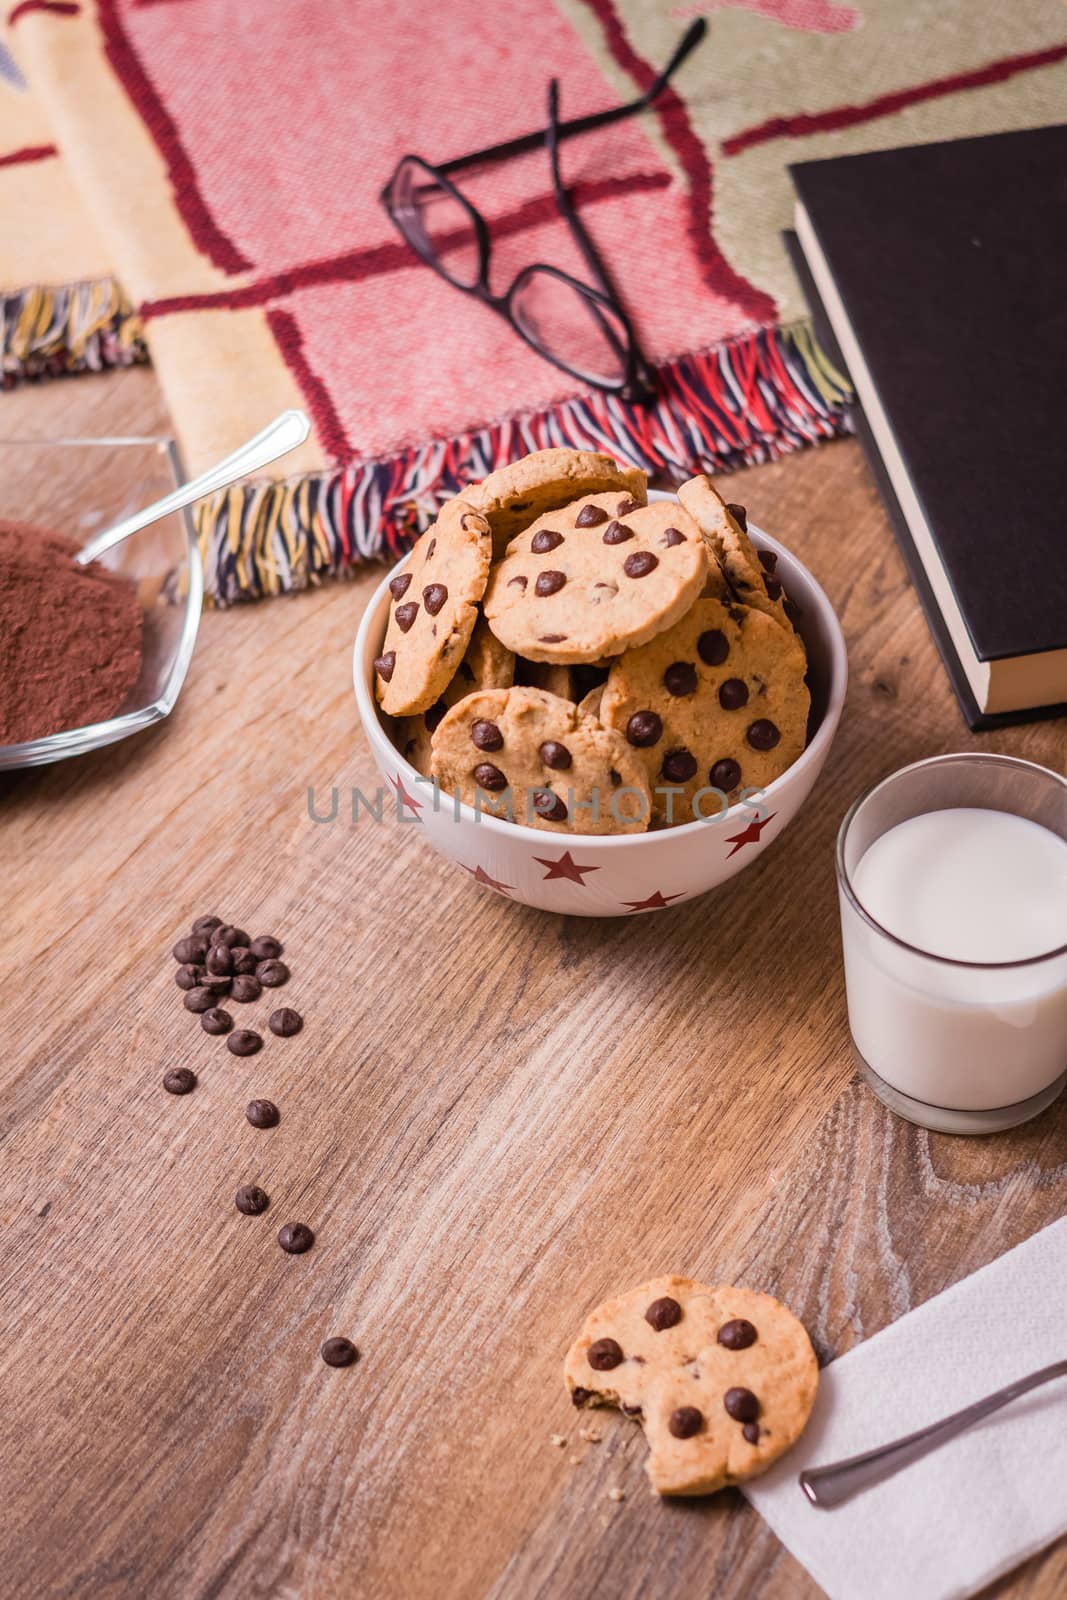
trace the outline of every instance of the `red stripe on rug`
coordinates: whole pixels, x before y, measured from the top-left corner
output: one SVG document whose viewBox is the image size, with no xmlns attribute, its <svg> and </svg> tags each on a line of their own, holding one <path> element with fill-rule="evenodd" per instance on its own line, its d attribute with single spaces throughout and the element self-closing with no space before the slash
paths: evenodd
<svg viewBox="0 0 1067 1600">
<path fill-rule="evenodd" d="M 177 128 L 150 79 L 122 25 L 117 0 L 97 0 L 97 11 L 108 60 L 156 143 L 166 163 L 176 205 L 198 249 L 221 271 L 234 274 L 252 270 L 254 264 L 242 253 L 215 221 L 200 191 L 195 168 L 184 148 Z"/>
<path fill-rule="evenodd" d="M 311 367 L 307 359 L 299 326 L 295 318 L 288 312 L 278 308 L 267 312 L 268 324 L 289 369 L 300 386 L 320 439 L 329 457 L 339 464 L 350 460 L 354 454 L 339 416 L 326 386 Z"/>
<path fill-rule="evenodd" d="M 703 144 L 691 126 L 685 106 L 675 90 L 668 86 L 652 106 L 669 144 L 681 162 L 690 180 L 688 237 L 711 288 L 734 301 L 741 310 L 763 326 L 777 321 L 777 302 L 734 269 L 722 253 L 711 231 L 714 211 L 713 171 Z M 659 73 L 635 52 L 629 42 L 611 0 L 583 0 L 602 26 L 608 49 L 619 66 L 631 76 L 642 91 L 646 91 Z"/>
<path fill-rule="evenodd" d="M 725 139 L 720 149 L 725 156 L 734 156 L 754 146 L 774 139 L 803 137 L 825 131 L 834 131 L 864 123 L 926 101 L 1004 81 L 1020 73 L 1054 64 L 1067 58 L 1067 42 L 1031 53 L 1002 58 L 976 69 L 884 94 L 863 105 L 848 105 L 817 113 L 774 118 Z"/>
<path fill-rule="evenodd" d="M 419 259 L 399 235 L 395 241 L 351 251 L 339 256 L 312 261 L 235 289 L 177 296 L 146 302 L 138 309 L 145 320 L 177 312 L 224 308 L 241 309 L 266 303 L 311 286 L 346 281 L 361 281 L 419 264 Z M 575 186 L 570 195 L 579 209 L 616 197 L 666 188 L 672 181 L 666 172 L 657 172 L 602 180 Z M 554 195 L 545 195 L 524 203 L 511 212 L 493 220 L 491 230 L 493 237 L 501 238 L 554 219 L 558 214 Z M 442 248 L 459 241 L 458 233 L 441 239 Z"/>
<path fill-rule="evenodd" d="M 0 156 L 0 167 L 25 164 L 44 160 L 58 155 L 58 149 L 53 145 L 27 146 Z"/>
<path fill-rule="evenodd" d="M 8 14 L 8 25 L 12 25 L 23 15 L 33 12 L 42 12 L 65 16 L 72 16 L 80 13 L 82 7 L 73 0 L 20 0 Z"/>
</svg>

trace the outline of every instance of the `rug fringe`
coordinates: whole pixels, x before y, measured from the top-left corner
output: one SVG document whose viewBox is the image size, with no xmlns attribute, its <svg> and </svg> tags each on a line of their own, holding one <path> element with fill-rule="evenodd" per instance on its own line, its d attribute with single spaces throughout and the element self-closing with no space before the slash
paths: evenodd
<svg viewBox="0 0 1067 1600">
<path fill-rule="evenodd" d="M 621 462 L 679 482 L 698 471 L 723 473 L 850 431 L 845 408 L 853 396 L 848 382 L 817 344 L 807 323 L 742 335 L 700 355 L 682 357 L 659 369 L 661 399 L 648 410 L 600 393 L 563 402 L 540 413 L 506 420 L 457 437 L 409 449 L 387 460 L 368 461 L 283 482 L 261 482 L 236 486 L 202 503 L 197 512 L 207 594 L 219 605 L 306 588 L 375 559 L 397 559 L 435 515 L 438 506 L 465 484 L 526 453 L 555 445 L 605 451 Z"/>
<path fill-rule="evenodd" d="M 34 286 L 10 293 L 0 293 L 0 387 L 11 388 L 20 382 L 52 375 L 125 367 L 148 359 L 139 319 L 118 283 L 107 278 L 59 286 Z"/>
</svg>

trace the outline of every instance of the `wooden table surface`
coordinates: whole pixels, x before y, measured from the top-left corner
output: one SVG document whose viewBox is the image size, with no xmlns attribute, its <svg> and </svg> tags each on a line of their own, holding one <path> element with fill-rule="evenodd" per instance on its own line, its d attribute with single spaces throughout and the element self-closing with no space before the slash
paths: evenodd
<svg viewBox="0 0 1067 1600">
<path fill-rule="evenodd" d="M 657 915 L 595 922 L 536 913 L 483 891 L 397 826 L 310 821 L 306 796 L 377 782 L 349 685 L 351 640 L 377 569 L 358 581 L 205 618 L 179 707 L 164 726 L 97 755 L 14 777 L 1 791 L 5 979 L 1 1180 L 5 1244 L 0 1305 L 0 1588 L 11 1597 L 504 1597 L 508 1600 L 702 1596 L 809 1600 L 819 1590 L 734 1491 L 701 1503 L 659 1504 L 645 1486 L 641 1430 L 604 1412 L 601 1442 L 584 1442 L 560 1380 L 563 1353 L 589 1309 L 604 1297 L 664 1271 L 746 1283 L 783 1297 L 807 1323 L 822 1359 L 840 1353 L 1057 1217 L 1067 1206 L 1067 1100 L 1019 1131 L 970 1141 L 928 1134 L 895 1119 L 856 1081 L 848 1048 L 831 847 L 846 804 L 872 778 L 925 754 L 980 746 L 1062 767 L 1065 725 L 1046 723 L 974 738 L 963 725 L 857 447 L 848 440 L 734 476 L 729 489 L 814 568 L 844 622 L 852 668 L 847 710 L 822 780 L 795 824 L 755 865 L 712 896 Z M 281 998 L 306 1014 L 304 1033 L 239 1062 L 182 1007 L 169 947 L 204 912 L 283 937 L 293 976 Z M 6 434 L 167 430 L 155 378 L 143 371 L 54 383 L 0 398 Z M 996 1595 L 1046 1600 L 1067 1590 L 1065 1541 L 996 1586 Z M 317 1352 L 331 1334 L 348 1334 L 363 1352 L 356 1368 L 330 1370 Z M 316 1229 L 311 1253 L 286 1257 L 274 1237 L 293 1218 Z M 232 1194 L 250 1181 L 273 1196 L 265 1217 L 238 1215 Z M 260 1133 L 242 1115 L 252 1095 L 279 1103 L 281 1126 Z M 192 1065 L 200 1086 L 185 1099 L 161 1091 L 164 1069 Z"/>
</svg>

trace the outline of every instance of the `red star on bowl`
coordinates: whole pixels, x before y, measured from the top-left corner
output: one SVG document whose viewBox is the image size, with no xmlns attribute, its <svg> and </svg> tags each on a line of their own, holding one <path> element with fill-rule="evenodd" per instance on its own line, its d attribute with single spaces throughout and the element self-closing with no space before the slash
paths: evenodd
<svg viewBox="0 0 1067 1600">
<path fill-rule="evenodd" d="M 540 864 L 547 868 L 543 881 L 555 879 L 564 879 L 584 886 L 583 874 L 598 870 L 600 866 L 575 863 L 569 849 L 557 858 L 533 858 Z"/>
<path fill-rule="evenodd" d="M 726 842 L 731 843 L 734 847 L 728 854 L 727 860 L 745 845 L 749 843 L 759 842 L 762 829 L 767 826 L 776 814 L 769 814 L 766 818 L 753 820 L 742 832 L 737 835 L 727 837 Z"/>
<path fill-rule="evenodd" d="M 395 777 L 391 782 L 396 791 L 399 802 L 410 809 L 415 815 L 416 819 L 421 821 L 418 815 L 425 803 L 416 799 L 408 793 L 400 777 Z"/>
<path fill-rule="evenodd" d="M 509 897 L 512 887 L 492 878 L 479 864 L 476 868 L 464 867 L 474 878 L 476 882 L 489 887 Z"/>
<path fill-rule="evenodd" d="M 654 909 L 662 909 L 667 907 L 672 900 L 683 897 L 681 892 L 665 896 L 658 890 L 644 900 L 636 902 L 623 902 L 629 909 L 631 913 Z"/>
</svg>

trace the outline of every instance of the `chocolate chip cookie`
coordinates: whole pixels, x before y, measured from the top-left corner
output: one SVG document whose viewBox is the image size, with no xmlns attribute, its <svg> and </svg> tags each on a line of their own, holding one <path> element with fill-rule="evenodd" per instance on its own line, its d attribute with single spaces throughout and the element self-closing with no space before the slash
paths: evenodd
<svg viewBox="0 0 1067 1600">
<path fill-rule="evenodd" d="M 425 711 L 439 699 L 457 671 L 469 645 L 489 571 L 492 547 L 488 521 L 464 501 L 456 498 L 442 507 L 436 523 L 420 537 L 404 566 L 390 581 L 391 607 L 382 652 L 374 662 L 377 698 L 387 714 L 404 717 Z"/>
<path fill-rule="evenodd" d="M 735 597 L 746 605 L 764 612 L 790 632 L 794 631 L 781 581 L 776 575 L 777 558 L 772 551 L 758 552 L 749 537 L 744 506 L 725 503 L 706 475 L 698 475 L 680 486 L 677 492 L 679 501 L 697 522 Z"/>
<path fill-rule="evenodd" d="M 675 625 L 642 647 L 629 651 L 612 666 L 600 703 L 599 721 L 618 730 L 642 761 L 653 795 L 653 822 L 678 824 L 721 814 L 723 794 L 734 800 L 742 789 L 762 789 L 791 765 L 804 750 L 810 701 L 805 679 L 806 660 L 797 636 L 760 611 L 703 598 Z M 702 788 L 721 793 L 700 795 Z"/>
<path fill-rule="evenodd" d="M 432 733 L 451 706 L 476 689 L 507 688 L 514 682 L 515 657 L 492 633 L 483 617 L 479 615 L 465 655 L 452 679 L 437 702 L 424 712 L 396 721 L 394 743 L 411 765 L 424 776 L 429 776 Z"/>
<path fill-rule="evenodd" d="M 617 489 L 640 504 L 647 502 L 647 478 L 642 470 L 622 467 L 605 454 L 561 448 L 537 451 L 488 475 L 482 482 L 464 489 L 464 497 L 488 518 L 492 530 L 495 555 L 501 556 L 510 540 L 544 513 L 567 504 L 584 495 Z"/>
<path fill-rule="evenodd" d="M 639 507 L 631 498 L 593 494 L 543 516 L 510 542 L 505 557 L 493 567 L 484 598 L 484 612 L 495 635 L 512 650 L 530 660 L 554 663 L 591 663 L 644 643 L 683 616 L 700 594 L 709 569 L 705 546 L 695 522 L 683 509 L 671 502 Z"/>
<path fill-rule="evenodd" d="M 819 1386 L 817 1362 L 805 1329 L 787 1308 L 769 1295 L 726 1285 L 706 1286 L 690 1278 L 665 1275 L 597 1307 L 565 1358 L 565 1383 L 575 1406 L 614 1405 L 642 1424 L 650 1450 L 646 1468 L 654 1490 L 663 1495 L 699 1495 L 759 1476 L 798 1439 L 807 1421 Z"/>
<path fill-rule="evenodd" d="M 642 765 L 622 735 L 583 715 L 575 704 L 531 687 L 471 693 L 449 710 L 432 735 L 431 771 L 442 790 L 481 810 L 535 828 L 583 834 L 643 832 L 649 824 L 649 791 Z"/>
</svg>

